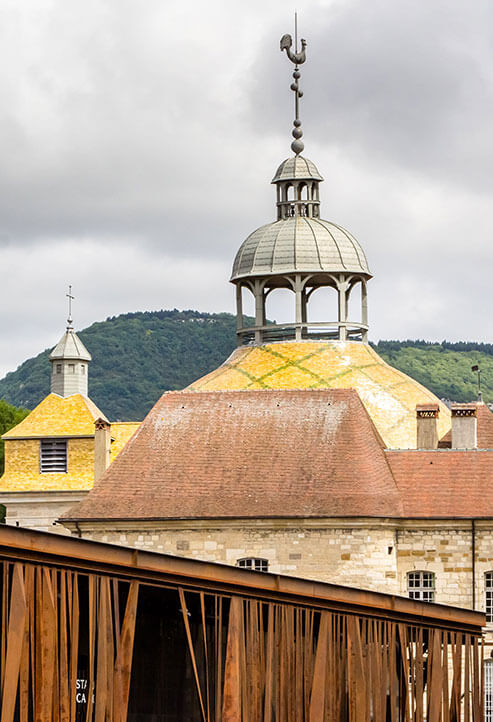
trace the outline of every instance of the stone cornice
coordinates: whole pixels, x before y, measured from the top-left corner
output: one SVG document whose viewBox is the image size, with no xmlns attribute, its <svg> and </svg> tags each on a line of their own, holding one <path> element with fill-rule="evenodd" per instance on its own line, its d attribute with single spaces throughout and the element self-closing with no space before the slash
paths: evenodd
<svg viewBox="0 0 493 722">
<path fill-rule="evenodd" d="M 291 530 L 338 529 L 347 530 L 370 529 L 383 529 L 395 531 L 414 530 L 439 530 L 448 529 L 471 530 L 473 519 L 394 519 L 384 518 L 380 519 L 370 518 L 301 518 L 235 518 L 227 519 L 209 518 L 205 519 L 119 520 L 58 520 L 69 529 L 84 531 L 100 531 L 104 530 L 137 532 L 162 530 L 167 531 L 187 531 L 211 529 L 223 530 L 238 529 L 267 529 L 272 531 Z M 476 529 L 493 529 L 493 519 L 474 520 Z"/>
</svg>

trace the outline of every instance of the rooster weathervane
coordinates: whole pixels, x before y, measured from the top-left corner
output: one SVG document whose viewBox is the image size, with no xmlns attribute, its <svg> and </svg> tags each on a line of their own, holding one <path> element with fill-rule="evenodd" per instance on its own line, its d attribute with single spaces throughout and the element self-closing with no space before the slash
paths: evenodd
<svg viewBox="0 0 493 722">
<path fill-rule="evenodd" d="M 281 51 L 285 50 L 290 61 L 295 65 L 295 69 L 293 73 L 294 82 L 290 86 L 295 94 L 295 119 L 293 123 L 294 127 L 292 133 L 294 140 L 290 146 L 293 151 L 297 156 L 303 151 L 304 145 L 301 139 L 303 134 L 299 117 L 299 99 L 303 96 L 303 92 L 300 90 L 299 85 L 300 74 L 298 66 L 304 63 L 306 59 L 306 54 L 305 49 L 307 44 L 305 39 L 301 39 L 301 51 L 298 51 L 297 30 L 297 13 L 295 13 L 295 36 L 294 53 L 292 49 L 293 41 L 291 35 L 287 34 L 283 35 L 280 42 L 280 47 Z"/>
</svg>

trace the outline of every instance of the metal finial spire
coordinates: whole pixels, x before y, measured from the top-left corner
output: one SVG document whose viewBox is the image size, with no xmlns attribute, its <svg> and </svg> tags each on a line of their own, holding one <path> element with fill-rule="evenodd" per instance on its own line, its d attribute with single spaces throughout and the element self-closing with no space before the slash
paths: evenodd
<svg viewBox="0 0 493 722">
<path fill-rule="evenodd" d="M 67 292 L 66 296 L 68 299 L 68 313 L 67 324 L 68 322 L 67 330 L 71 329 L 73 328 L 72 309 L 72 302 L 75 298 L 72 294 L 72 287 L 70 284 L 68 287 L 68 294 Z"/>
<path fill-rule="evenodd" d="M 290 86 L 295 94 L 295 114 L 294 127 L 292 133 L 294 140 L 291 145 L 291 148 L 296 155 L 300 154 L 304 150 L 304 145 L 301 139 L 303 134 L 301 128 L 301 122 L 299 118 L 299 99 L 303 96 L 303 92 L 299 89 L 299 82 L 300 74 L 298 66 L 304 63 L 306 59 L 305 49 L 307 44 L 305 39 L 301 39 L 301 51 L 298 53 L 297 32 L 297 13 L 295 13 L 295 53 L 291 49 L 293 43 L 291 35 L 287 34 L 282 37 L 280 43 L 281 51 L 286 50 L 287 56 L 295 65 L 295 69 L 293 73 L 294 82 Z"/>
</svg>

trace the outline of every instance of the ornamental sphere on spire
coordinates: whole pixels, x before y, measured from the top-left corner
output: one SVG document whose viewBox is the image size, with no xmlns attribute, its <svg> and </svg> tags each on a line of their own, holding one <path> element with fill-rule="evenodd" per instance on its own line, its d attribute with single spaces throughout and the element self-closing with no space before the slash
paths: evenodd
<svg viewBox="0 0 493 722">
<path fill-rule="evenodd" d="M 299 99 L 304 95 L 300 89 L 299 82 L 301 75 L 298 68 L 299 65 L 304 63 L 306 59 L 306 46 L 307 44 L 305 39 L 301 39 L 301 50 L 299 53 L 297 46 L 293 52 L 292 48 L 293 42 L 292 38 L 290 34 L 286 34 L 281 38 L 280 45 L 281 53 L 284 49 L 290 61 L 295 64 L 295 69 L 293 73 L 293 77 L 294 81 L 290 87 L 295 94 L 295 113 L 294 128 L 292 132 L 294 139 L 290 147 L 297 156 L 304 150 L 304 145 L 301 139 L 303 135 L 301 128 L 301 122 L 299 118 Z"/>
</svg>

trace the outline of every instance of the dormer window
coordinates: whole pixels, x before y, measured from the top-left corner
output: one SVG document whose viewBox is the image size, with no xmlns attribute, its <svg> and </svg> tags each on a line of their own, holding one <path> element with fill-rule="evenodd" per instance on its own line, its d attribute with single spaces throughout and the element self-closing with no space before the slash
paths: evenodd
<svg viewBox="0 0 493 722">
<path fill-rule="evenodd" d="M 40 473 L 67 473 L 68 462 L 67 457 L 67 440 L 53 440 L 41 440 L 40 445 Z"/>
</svg>

